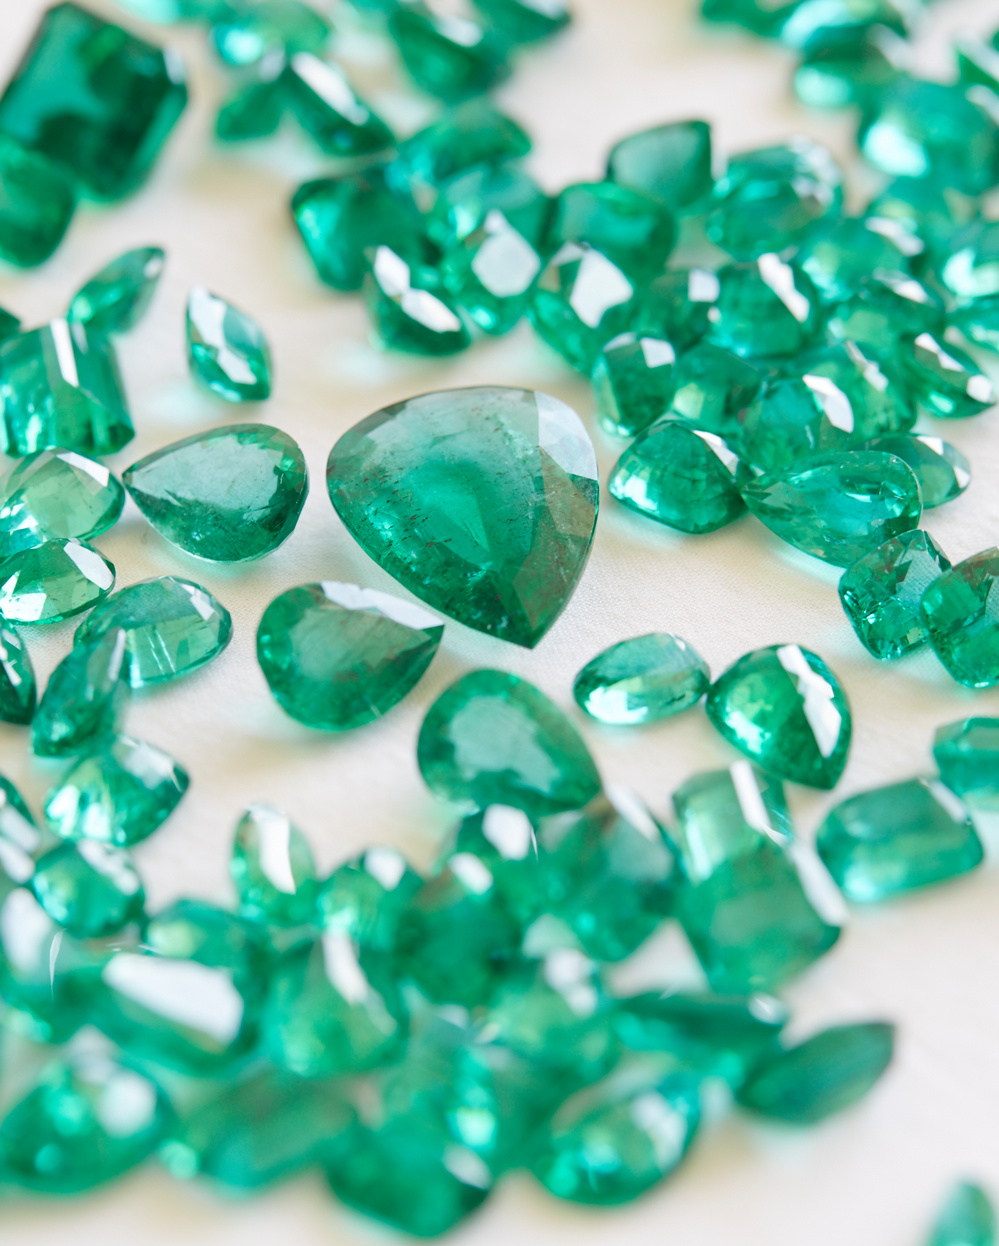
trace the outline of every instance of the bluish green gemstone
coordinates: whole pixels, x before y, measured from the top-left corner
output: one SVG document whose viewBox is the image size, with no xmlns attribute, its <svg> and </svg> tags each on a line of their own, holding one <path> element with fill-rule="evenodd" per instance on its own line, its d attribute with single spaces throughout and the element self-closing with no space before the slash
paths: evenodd
<svg viewBox="0 0 999 1246">
<path fill-rule="evenodd" d="M 305 837 L 284 814 L 268 805 L 256 804 L 248 809 L 237 824 L 230 861 L 230 872 L 238 897 L 240 914 L 254 921 L 290 927 L 314 924 L 317 916 L 318 879 L 311 850 Z"/>
<path fill-rule="evenodd" d="M 701 0 L 700 13 L 706 21 L 736 24 L 763 38 L 778 38 L 782 28 L 798 7 L 798 0 L 779 0 L 775 3 L 759 3 L 755 0 Z"/>
<path fill-rule="evenodd" d="M 270 397 L 270 349 L 259 326 L 246 315 L 202 287 L 195 287 L 189 294 L 186 324 L 189 366 L 193 376 L 215 394 L 230 402 L 259 401 Z"/>
<path fill-rule="evenodd" d="M 213 19 L 217 11 L 227 0 L 120 0 L 119 6 L 147 21 L 162 24 L 171 24 L 179 22 L 206 22 Z"/>
<path fill-rule="evenodd" d="M 122 486 L 104 465 L 73 451 L 52 449 L 38 451 L 22 459 L 4 481 L 0 497 L 0 558 L 37 546 L 53 538 L 91 539 L 112 527 L 120 516 L 125 496 Z"/>
<path fill-rule="evenodd" d="M 382 348 L 436 357 L 454 354 L 467 348 L 471 341 L 469 332 L 447 294 L 442 290 L 439 275 L 432 268 L 412 264 L 388 246 L 380 245 L 375 248 L 365 286 L 365 294 L 375 336 Z"/>
<path fill-rule="evenodd" d="M 961 1181 L 954 1187 L 935 1222 L 927 1246 L 995 1246 L 997 1231 L 995 1211 L 987 1195 L 980 1186 Z"/>
<path fill-rule="evenodd" d="M 640 191 L 605 180 L 600 183 L 582 183 L 568 186 L 556 197 L 547 241 L 548 249 L 553 252 L 567 242 L 586 243 L 602 253 L 634 281 L 648 280 L 662 268 L 676 240 L 676 226 L 672 212 L 660 202 Z"/>
<path fill-rule="evenodd" d="M 36 681 L 30 655 L 20 636 L 13 628 L 0 625 L 0 721 L 23 725 L 29 723 L 36 711 Z"/>
<path fill-rule="evenodd" d="M 441 271 L 445 289 L 476 325 L 489 334 L 502 334 L 513 328 L 526 312 L 535 281 L 543 266 L 541 257 L 535 248 L 511 223 L 501 211 L 494 209 L 487 214 L 482 225 L 450 250 L 442 260 Z"/>
<path fill-rule="evenodd" d="M 9 622 L 25 624 L 44 624 L 60 622 L 91 608 L 107 596 L 116 582 L 114 567 L 97 550 L 86 544 L 72 539 L 55 539 L 11 555 L 0 564 L 0 617 Z"/>
<path fill-rule="evenodd" d="M 302 127 L 326 154 L 342 157 L 369 155 L 392 146 L 395 138 L 386 123 L 359 98 L 338 68 L 308 52 L 300 52 L 292 56 L 282 78 L 282 85 L 289 107 Z"/>
<path fill-rule="evenodd" d="M 498 166 L 525 156 L 531 151 L 531 140 L 523 128 L 512 119 L 499 112 L 486 97 L 471 99 L 448 110 L 436 121 L 400 143 L 395 161 L 385 171 L 391 185 L 398 190 L 421 184 L 430 188 L 439 187 L 459 173 L 477 166 Z"/>
<path fill-rule="evenodd" d="M 580 707 L 595 720 L 611 724 L 631 725 L 662 720 L 694 705 L 706 692 L 710 682 L 708 665 L 687 641 L 668 633 L 658 633 L 621 641 L 600 653 L 582 668 L 574 680 L 573 694 Z"/>
<path fill-rule="evenodd" d="M 719 271 L 717 300 L 707 311 L 709 341 L 741 357 L 750 359 L 797 354 L 816 343 L 820 330 L 820 299 L 808 277 L 776 254 L 766 253 L 752 261 L 727 265 Z"/>
<path fill-rule="evenodd" d="M 570 11 L 562 0 L 475 0 L 476 7 L 496 30 L 504 37 L 515 43 L 529 42 L 550 37 L 566 27 L 571 21 Z"/>
<path fill-rule="evenodd" d="M 641 299 L 637 312 L 637 321 L 642 331 L 669 342 L 681 353 L 681 357 L 708 332 L 712 308 L 719 298 L 720 284 L 716 273 L 706 268 L 680 268 L 667 270 L 655 278 L 641 293 Z"/>
<path fill-rule="evenodd" d="M 999 808 L 999 719 L 983 717 L 971 717 L 938 727 L 934 737 L 933 756 L 939 770 L 941 781 L 964 801 L 975 808 L 992 809 Z"/>
<path fill-rule="evenodd" d="M 966 86 L 983 86 L 994 92 L 999 94 L 999 54 L 995 46 L 973 36 L 965 36 L 957 39 L 954 44 L 957 60 L 959 81 Z"/>
<path fill-rule="evenodd" d="M 973 688 L 986 688 L 999 684 L 999 623 L 993 617 L 990 606 L 999 576 L 999 550 L 992 548 L 975 555 L 954 566 L 931 583 L 924 594 L 921 609 L 934 651 L 951 675 L 960 683 Z"/>
<path fill-rule="evenodd" d="M 31 886 L 36 897 L 49 916 L 73 936 L 80 939 L 97 938 L 113 934 L 131 921 L 142 917 L 144 897 L 141 881 L 126 853 L 103 843 L 85 840 L 78 843 L 63 843 L 38 858 Z"/>
<path fill-rule="evenodd" d="M 922 176 L 901 176 L 893 179 L 885 190 L 868 204 L 865 215 L 888 221 L 909 235 L 913 255 L 919 255 L 928 249 L 934 253 L 948 250 L 951 237 L 957 229 L 977 216 L 976 200 L 935 179 L 928 179 Z"/>
<path fill-rule="evenodd" d="M 908 267 L 907 256 L 888 235 L 872 227 L 872 218 L 842 218 L 831 223 L 825 222 L 809 232 L 796 256 L 796 262 L 809 277 L 826 303 L 836 303 L 846 298 L 858 288 L 865 277 L 879 270 L 894 273 L 905 273 Z"/>
<path fill-rule="evenodd" d="M 218 56 L 230 66 L 247 66 L 257 64 L 270 53 L 319 52 L 331 34 L 330 24 L 314 9 L 300 0 L 253 0 L 249 3 L 228 0 L 210 30 L 209 38 Z"/>
<path fill-rule="evenodd" d="M 152 300 L 165 264 L 165 252 L 160 247 L 144 247 L 126 252 L 112 261 L 91 278 L 72 298 L 66 320 L 85 324 L 90 335 L 95 336 L 126 332 L 135 327 L 145 314 Z"/>
<path fill-rule="evenodd" d="M 439 15 L 420 4 L 397 7 L 389 16 L 388 31 L 411 78 L 422 90 L 452 104 L 490 90 L 509 75 L 505 41 L 487 25 L 462 16 Z"/>
<path fill-rule="evenodd" d="M 34 820 L 26 804 L 14 784 L 0 773 L 0 839 L 7 834 L 6 825 L 8 817 L 15 817 L 15 821 L 18 826 L 23 822 L 27 822 L 30 828 L 34 826 Z M 19 838 L 20 834 L 16 834 L 14 838 Z M 29 850 L 34 850 L 32 845 Z"/>
<path fill-rule="evenodd" d="M 963 301 L 980 299 L 999 294 L 999 223 L 976 219 L 952 235 L 944 252 L 937 259 L 936 267 L 941 282 L 956 299 Z"/>
<path fill-rule="evenodd" d="M 146 923 L 144 941 L 148 949 L 158 956 L 187 959 L 211 967 L 225 967 L 239 986 L 256 997 L 266 977 L 264 970 L 271 954 L 266 937 L 258 924 L 206 902 L 192 899 L 181 899 L 150 917 Z"/>
<path fill-rule="evenodd" d="M 215 125 L 216 136 L 222 142 L 241 142 L 268 137 L 276 132 L 284 117 L 288 102 L 282 73 L 284 65 L 281 57 L 281 65 L 276 76 L 263 76 L 236 87 L 223 101 L 216 116 Z"/>
<path fill-rule="evenodd" d="M 938 294 L 909 274 L 885 272 L 873 273 L 861 280 L 852 294 L 833 308 L 826 326 L 828 336 L 843 342 L 850 341 L 879 355 L 882 359 L 893 358 L 901 338 L 917 336 L 925 330 L 937 335 L 943 332 L 945 320 L 943 303 Z"/>
<path fill-rule="evenodd" d="M 784 45 L 797 49 L 807 49 L 813 41 L 827 35 L 830 30 L 844 33 L 850 30 L 857 32 L 873 27 L 882 27 L 902 38 L 908 35 L 913 14 L 909 8 L 898 0 L 801 0 L 780 30 L 780 40 Z"/>
<path fill-rule="evenodd" d="M 507 909 L 525 929 L 545 908 L 547 897 L 544 860 L 539 852 L 535 828 L 530 818 L 522 810 L 502 805 L 490 805 L 465 816 L 447 839 L 440 861 L 440 870 L 446 870 L 450 859 L 457 854 L 469 854 L 479 859 L 492 876 L 497 895 Z"/>
<path fill-rule="evenodd" d="M 948 317 L 948 324 L 957 329 L 967 340 L 980 348 L 999 354 L 999 294 L 993 294 L 973 301 L 952 311 Z"/>
<path fill-rule="evenodd" d="M 427 236 L 446 252 L 482 229 L 490 215 L 497 212 L 539 252 L 543 249 L 553 203 L 534 179 L 516 165 L 483 163 L 460 172 L 443 183 L 425 220 Z"/>
<path fill-rule="evenodd" d="M 891 353 L 885 355 L 852 341 L 843 341 L 813 349 L 785 365 L 785 371 L 791 374 L 798 371 L 821 389 L 823 380 L 830 382 L 847 397 L 854 415 L 853 437 L 870 437 L 880 433 L 906 432 L 911 428 L 916 418 L 916 411 L 901 373 Z"/>
<path fill-rule="evenodd" d="M 804 459 L 848 448 L 865 431 L 856 427 L 857 421 L 853 406 L 845 393 L 831 378 L 806 372 L 802 375 L 779 377 L 765 383 L 757 398 L 742 412 L 742 424 L 737 443 L 742 459 L 763 473 L 799 463 Z M 800 371 L 795 360 L 794 371 Z"/>
<path fill-rule="evenodd" d="M 915 400 L 930 413 L 938 418 L 955 419 L 969 417 L 983 412 L 997 401 L 996 385 L 964 351 L 932 333 L 924 332 L 911 341 L 907 340 L 900 348 L 898 358 L 900 368 Z"/>
<path fill-rule="evenodd" d="M 705 200 L 714 187 L 710 125 L 702 119 L 670 123 L 630 135 L 616 143 L 609 153 L 606 174 L 608 180 L 644 192 L 675 211 L 694 210 Z"/>
<path fill-rule="evenodd" d="M 627 276 L 606 255 L 588 245 L 570 242 L 562 246 L 545 267 L 534 290 L 528 313 L 536 332 L 577 370 L 590 374 L 604 345 L 630 328 L 635 315 L 637 289 Z"/>
<path fill-rule="evenodd" d="M 818 29 L 804 46 L 802 59 L 794 73 L 792 82 L 795 95 L 805 104 L 820 108 L 844 108 L 852 104 L 862 105 L 900 76 L 900 53 L 905 44 L 889 28 L 879 25 L 863 25 L 839 27 L 832 25 Z"/>
<path fill-rule="evenodd" d="M 114 629 L 89 642 L 77 644 L 52 672 L 32 721 L 32 750 L 37 756 L 56 757 L 72 756 L 99 744 L 114 735 L 128 695 L 127 672 L 124 668 L 126 649 L 126 635 L 121 629 Z"/>
<path fill-rule="evenodd" d="M 319 925 L 328 933 L 348 935 L 363 954 L 372 953 L 383 960 L 394 955 L 399 921 L 413 897 L 423 885 L 423 879 L 410 868 L 404 856 L 395 849 L 372 847 L 338 866 L 320 887 L 318 898 Z"/>
<path fill-rule="evenodd" d="M 676 353 L 671 343 L 662 339 L 627 332 L 611 340 L 601 351 L 591 377 L 599 421 L 606 432 L 632 438 L 642 432 L 666 412 L 673 396 Z"/>
<path fill-rule="evenodd" d="M 680 354 L 673 373 L 674 393 L 667 412 L 671 417 L 685 420 L 696 427 L 736 441 L 741 427 L 741 414 L 754 400 L 764 379 L 764 370 L 722 348 L 705 341 L 694 345 Z"/>
<path fill-rule="evenodd" d="M 68 174 L 41 153 L 28 150 L 5 135 L 0 140 L 0 258 L 13 265 L 29 267 L 42 263 L 55 251 L 66 232 L 76 207 L 75 188 Z"/>
<path fill-rule="evenodd" d="M 967 488 L 971 479 L 970 463 L 954 445 L 928 434 L 898 433 L 884 435 L 870 439 L 862 448 L 891 454 L 901 459 L 909 465 L 919 482 L 924 510 L 939 506 L 960 496 Z"/>
</svg>

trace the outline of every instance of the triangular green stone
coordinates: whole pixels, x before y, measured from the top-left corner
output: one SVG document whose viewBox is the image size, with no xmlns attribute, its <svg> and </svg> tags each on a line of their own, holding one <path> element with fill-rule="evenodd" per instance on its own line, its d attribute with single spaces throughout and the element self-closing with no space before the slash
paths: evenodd
<svg viewBox="0 0 999 1246">
<path fill-rule="evenodd" d="M 230 402 L 259 401 L 270 396 L 270 352 L 262 331 L 252 319 L 203 287 L 196 287 L 190 291 L 187 309 L 187 338 L 189 363 L 192 375 L 214 393 Z"/>
<path fill-rule="evenodd" d="M 120 516 L 125 496 L 122 486 L 105 466 L 74 451 L 52 449 L 39 451 L 21 460 L 4 482 L 0 504 L 0 557 L 5 557 L 53 538 L 72 538 L 88 540 L 112 527 Z"/>
<path fill-rule="evenodd" d="M 165 262 L 165 253 L 160 247 L 144 247 L 127 252 L 115 259 L 88 281 L 73 297 L 66 319 L 84 324 L 93 336 L 127 332 L 139 322 L 147 310 L 157 287 Z"/>
<path fill-rule="evenodd" d="M 40 624 L 59 622 L 91 608 L 112 590 L 115 579 L 114 567 L 96 549 L 75 540 L 57 539 L 22 551 L 0 563 L 0 617 L 13 623 Z"/>
<path fill-rule="evenodd" d="M 118 719 L 129 691 L 125 662 L 127 638 L 123 629 L 115 628 L 98 636 L 95 640 L 77 644 L 55 669 L 49 679 L 32 721 L 32 749 L 37 756 L 69 756 L 90 748 L 114 734 Z"/>
<path fill-rule="evenodd" d="M 30 655 L 21 638 L 13 628 L 0 625 L 0 721 L 23 724 L 30 722 L 35 711 L 36 701 L 36 681 Z"/>
</svg>

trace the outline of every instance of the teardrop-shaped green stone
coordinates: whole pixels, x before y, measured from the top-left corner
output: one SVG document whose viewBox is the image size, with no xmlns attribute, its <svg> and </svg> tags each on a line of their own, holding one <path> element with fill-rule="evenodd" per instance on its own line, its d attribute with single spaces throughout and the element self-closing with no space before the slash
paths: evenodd
<svg viewBox="0 0 999 1246">
<path fill-rule="evenodd" d="M 365 295 L 375 337 L 383 348 L 436 357 L 453 354 L 468 347 L 471 340 L 468 330 L 446 292 L 435 269 L 411 263 L 388 246 L 380 245 L 375 249 L 365 284 Z"/>
<path fill-rule="evenodd" d="M 710 683 L 708 666 L 688 642 L 672 634 L 658 633 L 621 641 L 600 653 L 581 669 L 574 681 L 573 694 L 580 707 L 594 719 L 610 724 L 629 725 L 658 721 L 690 707 L 704 695 Z"/>
<path fill-rule="evenodd" d="M 980 1186 L 963 1182 L 954 1187 L 941 1211 L 926 1246 L 995 1246 L 997 1234 L 996 1214 L 988 1197 Z"/>
<path fill-rule="evenodd" d="M 91 539 L 112 527 L 120 516 L 125 496 L 122 486 L 105 466 L 74 451 L 47 448 L 27 456 L 18 463 L 3 484 L 0 506 L 0 558 L 56 538 Z"/>
<path fill-rule="evenodd" d="M 73 539 L 56 539 L 19 552 L 0 563 L 0 617 L 10 622 L 29 624 L 43 624 L 59 622 L 87 610 L 106 597 L 114 586 L 115 574 L 113 565 L 91 546 Z"/>
<path fill-rule="evenodd" d="M 385 149 L 393 144 L 394 137 L 388 126 L 359 98 L 338 68 L 310 53 L 302 51 L 294 55 L 282 75 L 282 86 L 290 107 L 302 127 L 325 153 L 340 157 L 366 155 Z"/>
<path fill-rule="evenodd" d="M 90 641 L 77 644 L 51 674 L 32 721 L 32 750 L 38 756 L 70 756 L 98 744 L 114 734 L 129 691 L 125 663 L 127 639 L 123 629 L 115 628 Z"/>
<path fill-rule="evenodd" d="M 106 936 L 120 930 L 127 922 L 140 918 L 143 912 L 144 894 L 140 880 L 127 854 L 104 843 L 90 840 L 60 844 L 39 858 L 31 883 L 34 894 L 49 916 L 76 938 L 86 939 Z"/>
<path fill-rule="evenodd" d="M 24 725 L 32 721 L 36 705 L 36 681 L 30 655 L 21 638 L 13 628 L 0 625 L 0 721 Z"/>
<path fill-rule="evenodd" d="M 390 15 L 388 28 L 408 72 L 419 87 L 446 102 L 454 103 L 490 90 L 510 74 L 505 55 L 505 43 L 490 27 L 462 16 L 438 15 L 423 7 L 405 5 L 397 8 Z"/>
<path fill-rule="evenodd" d="M 67 313 L 67 320 L 85 324 L 89 333 L 95 336 L 127 332 L 141 320 L 150 305 L 165 264 L 165 252 L 160 247 L 143 247 L 125 253 L 112 261 L 85 284 L 75 295 Z"/>
<path fill-rule="evenodd" d="M 271 386 L 270 374 L 271 366 L 269 348 L 261 330 L 252 319 L 203 287 L 195 287 L 189 294 L 186 324 L 189 363 L 192 375 L 214 393 L 230 402 L 259 401 L 269 397 Z"/>
<path fill-rule="evenodd" d="M 237 825 L 230 862 L 230 873 L 238 895 L 240 913 L 249 919 L 289 927 L 314 923 L 317 911 L 317 879 L 315 865 L 307 839 L 282 812 L 267 805 L 257 804 L 248 809 Z"/>
</svg>

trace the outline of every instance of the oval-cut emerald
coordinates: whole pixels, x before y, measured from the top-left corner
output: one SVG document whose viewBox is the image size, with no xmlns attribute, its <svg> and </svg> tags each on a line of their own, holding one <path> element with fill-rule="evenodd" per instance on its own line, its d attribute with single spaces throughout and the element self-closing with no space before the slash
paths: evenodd
<svg viewBox="0 0 999 1246">
<path fill-rule="evenodd" d="M 658 633 L 621 641 L 600 653 L 582 668 L 574 681 L 573 694 L 580 707 L 593 718 L 609 724 L 630 725 L 661 720 L 692 706 L 705 694 L 710 682 L 708 666 L 688 642 L 669 633 Z"/>
</svg>

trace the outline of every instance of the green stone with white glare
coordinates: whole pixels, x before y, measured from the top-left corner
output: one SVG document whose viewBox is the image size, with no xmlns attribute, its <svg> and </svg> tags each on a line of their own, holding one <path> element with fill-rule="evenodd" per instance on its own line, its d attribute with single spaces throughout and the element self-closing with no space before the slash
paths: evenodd
<svg viewBox="0 0 999 1246">
<path fill-rule="evenodd" d="M 533 178 L 517 165 L 482 163 L 461 171 L 442 184 L 424 221 L 427 236 L 445 252 L 481 229 L 492 212 L 497 212 L 538 251 L 542 252 L 552 208 L 552 201 Z M 393 183 L 397 196 L 401 190 Z"/>
<path fill-rule="evenodd" d="M 563 189 L 554 202 L 547 240 L 548 252 L 554 252 L 566 242 L 586 243 L 604 255 L 634 281 L 647 281 L 662 269 L 676 239 L 676 226 L 672 213 L 663 204 L 640 191 L 610 182 L 573 184 Z"/>
<path fill-rule="evenodd" d="M 229 402 L 260 401 L 269 397 L 271 388 L 271 365 L 269 347 L 259 326 L 249 317 L 203 287 L 194 287 L 188 297 L 186 325 L 189 366 L 193 377 L 213 393 Z"/>
<path fill-rule="evenodd" d="M 32 721 L 32 750 L 36 756 L 53 757 L 71 756 L 89 749 L 114 735 L 129 694 L 125 665 L 126 637 L 122 629 L 114 629 L 89 642 L 77 644 L 52 672 Z"/>
<path fill-rule="evenodd" d="M 524 928 L 541 915 L 546 903 L 545 859 L 539 851 L 534 823 L 521 809 L 495 804 L 466 815 L 447 838 L 439 863 L 440 870 L 447 870 L 450 858 L 457 854 L 469 854 L 479 859 L 492 876 L 497 896 L 506 908 Z"/>
<path fill-rule="evenodd" d="M 121 484 L 103 464 L 71 450 L 49 449 L 37 451 L 23 458 L 6 478 L 0 488 L 0 558 L 41 544 L 53 538 L 71 538 L 89 540 L 111 528 L 120 516 L 126 498 Z"/>
<path fill-rule="evenodd" d="M 30 723 L 36 711 L 36 680 L 29 652 L 19 634 L 12 628 L 0 625 L 0 721 L 22 725 Z"/>
<path fill-rule="evenodd" d="M 886 357 L 877 351 L 851 341 L 842 341 L 815 348 L 789 362 L 785 367 L 787 373 L 801 372 L 813 385 L 818 377 L 820 390 L 824 379 L 845 395 L 853 413 L 853 427 L 850 433 L 854 439 L 873 436 L 880 433 L 906 432 L 914 425 L 917 412 L 906 385 L 891 353 Z"/>
<path fill-rule="evenodd" d="M 980 1186 L 966 1182 L 960 1182 L 955 1185 L 934 1224 L 927 1246 L 995 1246 L 997 1231 L 996 1213 L 988 1196 Z"/>
<path fill-rule="evenodd" d="M 467 16 L 436 12 L 421 5 L 404 5 L 397 8 L 389 15 L 388 32 L 395 43 L 405 68 L 418 87 L 448 103 L 454 104 L 492 89 L 509 75 L 505 40 L 487 23 L 481 23 Z"/>
<path fill-rule="evenodd" d="M 912 253 L 919 256 L 929 250 L 934 253 L 946 253 L 956 230 L 976 217 L 978 212 L 974 199 L 938 181 L 916 176 L 898 176 L 867 206 L 866 215 L 887 220 L 898 226 L 910 236 Z"/>
<path fill-rule="evenodd" d="M 270 53 L 319 52 L 332 32 L 329 24 L 316 10 L 300 0 L 259 0 L 249 4 L 231 1 L 219 7 L 220 13 L 210 30 L 209 38 L 215 51 L 226 64 L 239 67 L 255 65 Z"/>
<path fill-rule="evenodd" d="M 917 336 L 925 330 L 937 335 L 944 331 L 945 315 L 943 301 L 935 291 L 907 273 L 877 271 L 859 281 L 849 296 L 832 308 L 826 327 L 828 336 L 845 343 L 851 342 L 883 359 L 893 357 L 898 348 L 900 339 Z"/>
<path fill-rule="evenodd" d="M 679 353 L 681 361 L 691 346 L 700 341 L 708 331 L 712 310 L 720 294 L 719 276 L 712 269 L 696 268 L 670 268 L 653 279 L 641 293 L 641 300 L 637 312 L 637 321 L 642 332 L 670 342 Z"/>
<path fill-rule="evenodd" d="M 934 417 L 948 419 L 966 418 L 983 412 L 999 400 L 999 394 L 994 383 L 964 351 L 932 333 L 924 332 L 901 346 L 898 357 L 903 376 L 915 400 Z"/>
<path fill-rule="evenodd" d="M 112 261 L 91 278 L 74 296 L 67 312 L 67 320 L 85 324 L 90 335 L 97 336 L 127 332 L 136 326 L 146 313 L 154 295 L 165 264 L 165 252 L 160 247 L 144 247 L 126 252 Z"/>
<path fill-rule="evenodd" d="M 872 218 L 842 218 L 831 223 L 825 222 L 809 232 L 796 256 L 796 262 L 809 277 L 825 302 L 835 303 L 847 297 L 856 290 L 866 276 L 879 270 L 905 273 L 908 266 L 907 256 L 885 232 L 873 226 L 882 223 Z"/>
<path fill-rule="evenodd" d="M 625 437 L 635 437 L 666 412 L 673 396 L 676 353 L 671 343 L 663 339 L 627 332 L 608 342 L 601 351 L 591 377 L 599 422 L 606 432 Z"/>
<path fill-rule="evenodd" d="M 319 925 L 328 933 L 349 935 L 364 957 L 369 951 L 383 958 L 393 955 L 399 921 L 414 896 L 420 889 L 424 881 L 408 864 L 404 856 L 394 848 L 372 847 L 340 864 L 320 886 L 318 898 Z"/>
<path fill-rule="evenodd" d="M 713 190 L 711 130 L 709 124 L 701 119 L 670 123 L 630 135 L 618 141 L 608 154 L 607 180 L 644 192 L 675 211 L 694 210 Z"/>
<path fill-rule="evenodd" d="M 698 428 L 737 441 L 741 425 L 741 413 L 753 402 L 764 380 L 764 370 L 728 351 L 703 340 L 680 354 L 673 373 L 674 393 L 666 413 L 671 417 L 684 420 Z"/>
<path fill-rule="evenodd" d="M 619 267 L 600 251 L 586 243 L 566 242 L 555 254 L 544 269 L 535 287 L 527 313 L 537 333 L 573 367 L 590 375 L 602 348 L 612 339 L 629 330 L 636 310 L 637 288 Z"/>
<path fill-rule="evenodd" d="M 12 623 L 27 624 L 44 624 L 57 623 L 89 609 L 105 598 L 115 585 L 114 566 L 90 545 L 71 539 L 54 539 L 12 555 L 0 563 L 0 618 Z"/>
<path fill-rule="evenodd" d="M 942 255 L 936 258 L 940 281 L 949 293 L 960 301 L 977 300 L 999 293 L 999 222 L 976 218 L 959 230 L 953 232 Z"/>
<path fill-rule="evenodd" d="M 989 688 L 999 683 L 999 625 L 990 608 L 999 578 L 999 549 L 991 548 L 962 561 L 933 581 L 925 591 L 921 604 L 922 613 L 934 651 L 947 670 L 959 683 L 972 688 Z"/>
<path fill-rule="evenodd" d="M 68 175 L 41 153 L 30 151 L 6 136 L 0 136 L 0 259 L 20 267 L 31 267 L 42 263 L 56 250 L 70 224 L 76 205 L 76 191 Z"/>
<path fill-rule="evenodd" d="M 971 717 L 940 726 L 934 735 L 933 756 L 939 770 L 942 783 L 973 808 L 990 810 L 999 808 L 999 718 Z"/>
<path fill-rule="evenodd" d="M 948 317 L 948 324 L 957 330 L 971 343 L 994 354 L 999 354 L 999 294 L 993 294 L 973 301 L 952 311 Z"/>
<path fill-rule="evenodd" d="M 707 311 L 708 340 L 738 356 L 749 359 L 795 355 L 816 343 L 820 330 L 820 302 L 818 294 L 807 275 L 775 253 L 768 252 L 751 261 L 727 265 L 717 273 L 718 290 L 716 300 Z"/>
<path fill-rule="evenodd" d="M 761 473 L 800 463 L 803 459 L 848 448 L 864 431 L 857 428 L 857 416 L 847 394 L 829 378 L 806 372 L 801 376 L 778 377 L 765 383 L 757 398 L 742 413 L 742 426 L 736 443 L 743 460 Z"/>
<path fill-rule="evenodd" d="M 144 895 L 141 882 L 127 854 L 106 844 L 91 840 L 59 844 L 38 859 L 30 885 L 36 897 L 49 916 L 73 936 L 81 939 L 98 938 L 116 933 L 130 921 L 140 919 L 143 913 Z"/>
<path fill-rule="evenodd" d="M 325 154 L 338 157 L 366 156 L 393 146 L 394 136 L 386 123 L 359 98 L 338 68 L 308 52 L 300 52 L 292 56 L 282 76 L 281 83 L 288 105 L 300 124 Z"/>
<path fill-rule="evenodd" d="M 901 74 L 900 63 L 904 58 L 905 42 L 889 29 L 879 25 L 829 26 L 819 29 L 804 45 L 802 58 L 793 75 L 793 92 L 804 104 L 820 108 L 843 108 L 853 104 L 863 105 L 867 100 L 896 79 Z"/>
<path fill-rule="evenodd" d="M 991 47 L 984 39 L 979 39 L 969 35 L 964 35 L 955 40 L 955 50 L 957 54 L 959 80 L 967 86 L 984 86 L 999 94 L 999 51 L 994 43 Z"/>
<path fill-rule="evenodd" d="M 236 827 L 230 863 L 230 874 L 238 896 L 240 914 L 252 920 L 280 926 L 292 927 L 314 923 L 317 913 L 318 878 L 310 846 L 304 835 L 285 814 L 269 805 L 255 804 L 246 811 Z"/>
<path fill-rule="evenodd" d="M 385 349 L 434 357 L 450 355 L 466 349 L 471 343 L 469 331 L 448 294 L 442 289 L 439 274 L 427 266 L 413 264 L 388 246 L 379 245 L 374 250 L 364 288 L 368 310 L 376 340 Z"/>
<path fill-rule="evenodd" d="M 536 249 L 511 223 L 501 211 L 494 209 L 487 214 L 480 228 L 469 234 L 446 254 L 441 268 L 445 289 L 477 326 L 489 334 L 502 334 L 513 328 L 525 314 L 534 284 L 544 264 Z"/>
<path fill-rule="evenodd" d="M 659 721 L 684 710 L 697 703 L 707 690 L 710 682 L 708 665 L 687 641 L 668 633 L 655 633 L 618 642 L 600 653 L 583 667 L 574 680 L 573 693 L 578 705 L 591 717 L 607 724 L 630 725 Z"/>
</svg>

